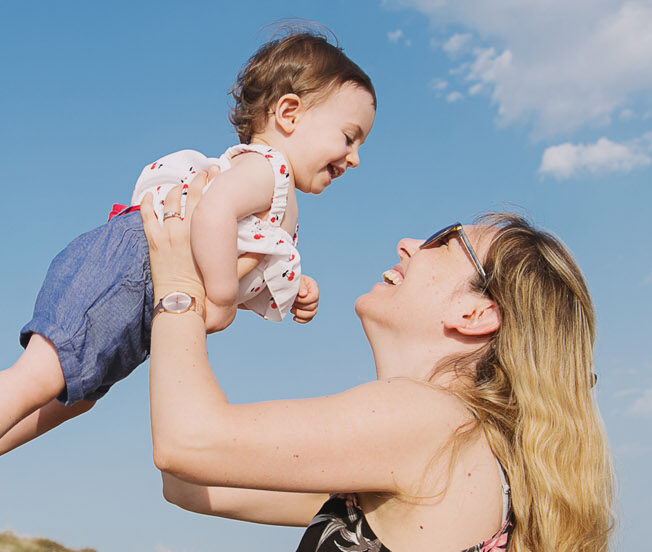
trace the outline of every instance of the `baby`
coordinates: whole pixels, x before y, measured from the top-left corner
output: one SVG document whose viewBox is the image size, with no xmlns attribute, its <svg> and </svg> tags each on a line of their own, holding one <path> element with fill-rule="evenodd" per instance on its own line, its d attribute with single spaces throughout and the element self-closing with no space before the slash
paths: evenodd
<svg viewBox="0 0 652 552">
<path fill-rule="evenodd" d="M 14 365 L 0 373 L 0 455 L 89 409 L 112 385 L 132 372 L 148 355 L 152 316 L 162 311 L 177 312 L 198 308 L 191 297 L 171 293 L 154 306 L 147 244 L 137 208 L 145 194 L 152 193 L 158 220 L 184 213 L 163 213 L 163 202 L 170 189 L 187 183 L 198 171 L 207 171 L 211 178 L 194 213 L 191 228 L 191 250 L 203 277 L 207 297 L 205 317 L 207 332 L 217 331 L 231 324 L 238 306 L 254 311 L 268 319 L 277 321 L 316 299 L 316 283 L 301 274 L 296 244 L 298 211 L 295 190 L 318 195 L 335 179 L 359 164 L 358 151 L 372 128 L 377 104 L 370 78 L 337 47 L 315 34 L 301 31 L 264 44 L 241 71 L 232 92 L 236 104 L 230 116 L 241 142 L 216 159 L 188 150 L 170 154 L 145 167 L 135 187 L 130 208 L 117 209 L 108 223 L 76 238 L 53 260 L 35 305 L 34 318 L 21 330 L 21 343 L 26 349 Z M 304 323 L 315 315 L 309 311 L 297 320 Z M 297 297 L 301 285 L 305 292 Z"/>
</svg>

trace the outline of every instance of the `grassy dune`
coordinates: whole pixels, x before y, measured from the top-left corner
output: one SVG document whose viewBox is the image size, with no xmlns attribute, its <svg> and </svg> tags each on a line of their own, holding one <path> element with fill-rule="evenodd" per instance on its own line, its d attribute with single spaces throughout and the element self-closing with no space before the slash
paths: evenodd
<svg viewBox="0 0 652 552">
<path fill-rule="evenodd" d="M 15 535 L 11 532 L 0 533 L 0 552 L 98 552 L 94 549 L 86 548 L 75 550 L 66 547 L 48 539 L 42 538 L 22 538 Z"/>
</svg>

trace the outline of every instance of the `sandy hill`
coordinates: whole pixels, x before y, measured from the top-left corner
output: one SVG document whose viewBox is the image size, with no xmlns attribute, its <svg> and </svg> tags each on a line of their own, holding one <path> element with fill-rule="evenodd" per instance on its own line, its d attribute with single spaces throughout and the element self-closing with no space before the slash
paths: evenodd
<svg viewBox="0 0 652 552">
<path fill-rule="evenodd" d="M 76 550 L 71 549 L 45 538 L 25 538 L 19 537 L 10 532 L 4 532 L 0 534 L 0 552 L 97 552 L 95 549 L 87 548 Z"/>
</svg>

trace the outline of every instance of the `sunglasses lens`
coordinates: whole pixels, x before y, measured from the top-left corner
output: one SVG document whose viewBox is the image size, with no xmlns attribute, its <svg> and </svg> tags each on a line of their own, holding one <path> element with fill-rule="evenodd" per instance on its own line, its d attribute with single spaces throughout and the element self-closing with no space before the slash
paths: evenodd
<svg viewBox="0 0 652 552">
<path fill-rule="evenodd" d="M 422 243 L 420 247 L 421 249 L 429 247 L 436 246 L 438 242 L 453 232 L 459 230 L 460 225 L 456 223 L 445 228 L 437 232 L 428 238 Z"/>
<path fill-rule="evenodd" d="M 449 235 L 457 231 L 477 271 L 485 284 L 487 279 L 484 269 L 464 232 L 463 226 L 458 222 L 443 229 L 426 239 L 419 247 L 421 249 L 438 246 L 440 241 Z"/>
</svg>

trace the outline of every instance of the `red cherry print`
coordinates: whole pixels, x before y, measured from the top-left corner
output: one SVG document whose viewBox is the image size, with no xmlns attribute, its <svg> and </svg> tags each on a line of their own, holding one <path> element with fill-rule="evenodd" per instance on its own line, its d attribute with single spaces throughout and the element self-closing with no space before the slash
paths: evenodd
<svg viewBox="0 0 652 552">
<path fill-rule="evenodd" d="M 288 276 L 288 278 L 287 276 L 288 281 L 292 281 L 294 279 L 295 275 L 294 271 L 292 271 Z"/>
<path fill-rule="evenodd" d="M 274 158 L 273 157 L 273 156 L 269 154 L 265 154 L 264 157 L 268 159 Z"/>
<path fill-rule="evenodd" d="M 279 240 L 278 243 L 279 244 L 285 243 L 284 240 Z"/>
<path fill-rule="evenodd" d="M 256 234 L 252 237 L 257 240 L 258 240 L 264 237 L 264 235 L 260 234 Z"/>
<path fill-rule="evenodd" d="M 277 307 L 276 303 L 274 302 L 272 302 L 271 307 L 272 309 L 276 309 Z"/>
<path fill-rule="evenodd" d="M 283 164 L 280 168 L 280 174 L 285 174 L 285 173 L 287 169 L 288 168 L 284 165 Z"/>
<path fill-rule="evenodd" d="M 154 170 L 156 168 L 157 162 L 155 162 L 150 166 L 150 170 Z"/>
<path fill-rule="evenodd" d="M 252 291 L 257 292 L 261 289 L 259 285 L 258 287 L 257 287 Z"/>
<path fill-rule="evenodd" d="M 157 192 L 160 191 L 161 187 L 162 186 L 159 186 L 156 188 Z"/>
<path fill-rule="evenodd" d="M 289 259 L 289 261 L 293 261 L 295 257 L 295 256 L 293 253 Z"/>
<path fill-rule="evenodd" d="M 274 223 L 276 219 L 273 215 L 270 220 L 270 222 Z"/>
</svg>

